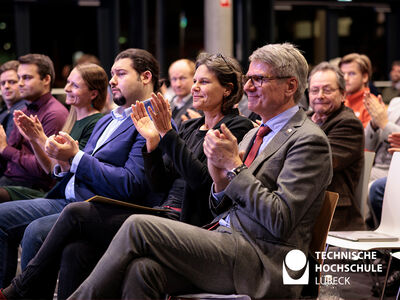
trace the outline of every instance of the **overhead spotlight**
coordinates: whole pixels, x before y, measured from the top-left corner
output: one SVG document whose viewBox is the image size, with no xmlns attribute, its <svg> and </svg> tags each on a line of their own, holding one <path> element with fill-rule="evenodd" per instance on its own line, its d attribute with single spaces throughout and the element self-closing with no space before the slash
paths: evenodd
<svg viewBox="0 0 400 300">
<path fill-rule="evenodd" d="M 95 7 L 100 6 L 100 0 L 78 0 L 78 5 L 81 6 L 88 6 Z"/>
</svg>

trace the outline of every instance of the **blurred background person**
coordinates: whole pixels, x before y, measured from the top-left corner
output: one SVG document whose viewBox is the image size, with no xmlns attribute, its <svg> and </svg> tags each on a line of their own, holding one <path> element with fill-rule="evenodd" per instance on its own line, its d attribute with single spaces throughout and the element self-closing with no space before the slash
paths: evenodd
<svg viewBox="0 0 400 300">
<path fill-rule="evenodd" d="M 366 55 L 354 53 L 343 56 L 339 63 L 339 67 L 343 73 L 346 84 L 346 94 L 345 105 L 351 108 L 363 124 L 364 128 L 366 127 L 370 119 L 370 116 L 364 105 L 363 101 L 365 92 L 371 92 L 368 86 L 372 73 L 372 68 L 370 60 Z M 373 94 L 371 97 L 376 98 Z"/>
<path fill-rule="evenodd" d="M 390 87 L 385 87 L 382 91 L 382 97 L 383 101 L 387 106 L 393 98 L 398 97 L 400 96 L 400 60 L 395 60 L 397 61 L 393 61 L 390 73 L 390 77 L 391 85 Z"/>
<path fill-rule="evenodd" d="M 23 100 L 20 95 L 18 83 L 18 76 L 17 72 L 19 64 L 19 62 L 15 60 L 11 60 L 1 65 L 0 70 L 0 82 L 1 96 L 3 101 L 5 105 L 0 112 L 0 123 L 3 127 L 8 138 L 14 126 L 13 116 L 13 112 L 20 109 L 24 108 L 27 101 Z"/>
<path fill-rule="evenodd" d="M 174 94 L 170 102 L 172 113 L 172 117 L 179 128 L 182 122 L 182 118 L 187 112 L 187 110 L 193 107 L 193 101 L 192 97 L 191 90 L 193 83 L 193 76 L 195 72 L 195 63 L 188 59 L 179 59 L 171 64 L 168 71 L 170 84 Z M 185 120 L 188 119 L 189 116 L 186 116 Z"/>
<path fill-rule="evenodd" d="M 391 100 L 387 108 L 379 94 L 377 98 L 368 92 L 365 94 L 364 101 L 365 107 L 372 119 L 367 123 L 367 127 L 365 129 L 365 147 L 367 150 L 375 152 L 374 164 L 371 170 L 370 182 L 383 177 L 386 177 L 388 172 L 392 156 L 388 151 L 390 147 L 388 140 L 388 138 L 391 133 L 400 131 L 400 97 L 396 97 Z"/>
<path fill-rule="evenodd" d="M 365 229 L 363 218 L 361 216 L 355 195 L 355 191 L 360 178 L 364 162 L 364 129 L 361 123 L 352 110 L 344 105 L 345 93 L 345 81 L 342 73 L 339 68 L 326 62 L 323 62 L 314 67 L 309 76 L 309 95 L 311 111 L 307 113 L 313 122 L 320 126 L 327 136 L 330 144 L 332 153 L 333 175 L 331 183 L 327 188 L 327 190 L 339 193 L 340 196 L 331 225 L 331 230 L 360 230 Z"/>
</svg>

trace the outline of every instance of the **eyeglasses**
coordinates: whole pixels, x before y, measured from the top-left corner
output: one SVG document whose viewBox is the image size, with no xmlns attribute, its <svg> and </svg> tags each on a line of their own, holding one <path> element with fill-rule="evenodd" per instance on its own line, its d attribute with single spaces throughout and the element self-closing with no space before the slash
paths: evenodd
<svg viewBox="0 0 400 300">
<path fill-rule="evenodd" d="M 231 71 L 233 70 L 230 64 L 225 58 L 223 54 L 219 53 L 217 53 L 216 56 L 218 58 L 220 58 L 224 61 L 227 66 Z"/>
<path fill-rule="evenodd" d="M 310 94 L 316 96 L 314 95 L 318 95 L 321 90 L 323 94 L 328 96 L 329 95 L 333 94 L 335 91 L 339 89 L 340 88 L 336 88 L 326 87 L 320 88 L 314 87 L 316 88 L 311 88 L 309 91 Z"/>
<path fill-rule="evenodd" d="M 292 76 L 284 76 L 280 77 L 276 76 L 272 76 L 254 75 L 249 76 L 247 75 L 243 75 L 242 79 L 244 86 L 250 79 L 253 86 L 254 85 L 256 87 L 261 87 L 264 82 L 266 81 L 266 82 L 270 81 L 275 80 L 290 78 Z"/>
</svg>

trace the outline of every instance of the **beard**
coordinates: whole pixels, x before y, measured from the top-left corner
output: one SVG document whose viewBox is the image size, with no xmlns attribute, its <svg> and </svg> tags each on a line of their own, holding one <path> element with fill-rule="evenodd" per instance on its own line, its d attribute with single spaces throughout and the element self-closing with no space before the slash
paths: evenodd
<svg viewBox="0 0 400 300">
<path fill-rule="evenodd" d="M 115 96 L 113 99 L 114 103 L 118 105 L 118 106 L 122 106 L 126 104 L 127 102 L 125 97 L 121 95 L 121 96 L 117 98 Z"/>
</svg>

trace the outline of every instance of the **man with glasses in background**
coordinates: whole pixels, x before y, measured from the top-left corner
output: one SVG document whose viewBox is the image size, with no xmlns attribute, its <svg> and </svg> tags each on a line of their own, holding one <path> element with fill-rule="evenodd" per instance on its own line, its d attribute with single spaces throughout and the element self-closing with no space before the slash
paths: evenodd
<svg viewBox="0 0 400 300">
<path fill-rule="evenodd" d="M 337 67 L 332 65 L 327 62 L 322 62 L 313 69 L 309 76 L 309 100 L 312 111 L 307 113 L 313 122 L 320 126 L 327 136 L 332 150 L 333 172 L 332 181 L 327 190 L 339 193 L 339 201 L 335 211 L 331 227 L 332 230 L 360 230 L 365 229 L 363 218 L 361 216 L 355 197 L 355 190 L 359 180 L 364 161 L 364 130 L 362 124 L 351 109 L 344 105 L 345 95 L 345 81 L 342 73 Z"/>
</svg>

